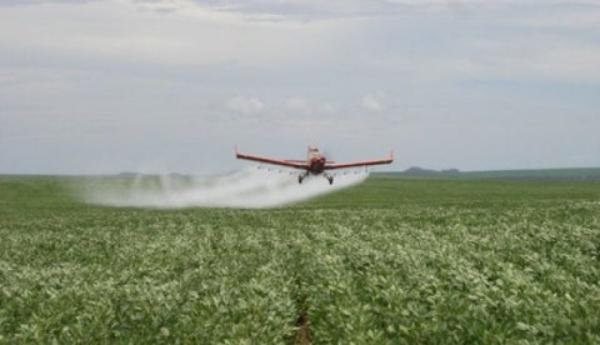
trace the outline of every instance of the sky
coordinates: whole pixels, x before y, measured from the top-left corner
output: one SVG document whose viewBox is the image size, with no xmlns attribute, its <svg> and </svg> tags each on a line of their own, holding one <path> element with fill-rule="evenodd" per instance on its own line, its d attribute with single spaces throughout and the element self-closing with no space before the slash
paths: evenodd
<svg viewBox="0 0 600 345">
<path fill-rule="evenodd" d="M 209 174 L 236 170 L 248 164 L 234 159 L 234 145 L 244 151 L 292 159 L 305 158 L 307 144 L 317 145 L 336 161 L 379 158 L 394 149 L 396 160 L 392 166 L 374 170 L 401 170 L 414 166 L 437 169 L 486 170 L 600 166 L 600 1 L 524 0 L 451 0 L 289 0 L 0 0 L 0 173 L 49 174 L 102 174 L 128 171 Z"/>
</svg>

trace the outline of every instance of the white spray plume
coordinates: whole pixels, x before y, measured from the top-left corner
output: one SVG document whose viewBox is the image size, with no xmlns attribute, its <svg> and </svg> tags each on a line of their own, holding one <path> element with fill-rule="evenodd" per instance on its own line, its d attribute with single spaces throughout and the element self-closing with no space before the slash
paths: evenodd
<svg viewBox="0 0 600 345">
<path fill-rule="evenodd" d="M 220 207 L 265 208 L 275 207 L 304 200 L 360 183 L 368 177 L 368 172 L 352 172 L 345 174 L 336 174 L 333 186 L 323 176 L 312 176 L 299 184 L 297 180 L 298 173 L 281 173 L 253 168 L 249 168 L 227 175 L 202 177 L 198 176 L 165 175 L 157 176 L 140 175 L 125 177 L 117 177 L 88 181 L 83 190 L 83 198 L 85 202 L 102 205 L 121 207 L 176 208 L 199 207 Z"/>
</svg>

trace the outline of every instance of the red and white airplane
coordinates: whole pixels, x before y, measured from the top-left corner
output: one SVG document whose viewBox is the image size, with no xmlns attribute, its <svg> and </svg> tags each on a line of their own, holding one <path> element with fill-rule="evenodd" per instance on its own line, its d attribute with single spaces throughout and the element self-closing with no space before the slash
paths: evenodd
<svg viewBox="0 0 600 345">
<path fill-rule="evenodd" d="M 333 184 L 334 176 L 325 171 L 329 170 L 376 165 L 389 164 L 393 162 L 393 151 L 387 158 L 371 160 L 349 162 L 343 163 L 337 163 L 327 160 L 325 156 L 315 147 L 309 145 L 306 160 L 290 160 L 267 157 L 243 153 L 236 150 L 236 158 L 289 167 L 303 170 L 298 177 L 299 184 L 309 175 L 322 175 L 328 180 L 330 184 Z"/>
</svg>

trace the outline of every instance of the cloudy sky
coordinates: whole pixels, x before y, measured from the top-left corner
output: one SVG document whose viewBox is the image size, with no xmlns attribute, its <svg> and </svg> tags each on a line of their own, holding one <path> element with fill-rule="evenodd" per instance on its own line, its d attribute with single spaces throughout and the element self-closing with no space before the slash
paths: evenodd
<svg viewBox="0 0 600 345">
<path fill-rule="evenodd" d="M 395 150 L 397 161 L 391 168 L 397 170 L 417 165 L 437 169 L 454 167 L 465 170 L 583 166 L 600 166 L 600 1 L 520 0 L 451 0 L 290 0 L 222 1 L 208 0 L 0 0 L 0 173 L 106 173 L 126 171 L 209 173 L 233 170 L 245 164 L 232 158 L 234 145 L 247 151 L 303 159 L 307 144 L 318 144 L 337 160 L 375 158 Z"/>
</svg>

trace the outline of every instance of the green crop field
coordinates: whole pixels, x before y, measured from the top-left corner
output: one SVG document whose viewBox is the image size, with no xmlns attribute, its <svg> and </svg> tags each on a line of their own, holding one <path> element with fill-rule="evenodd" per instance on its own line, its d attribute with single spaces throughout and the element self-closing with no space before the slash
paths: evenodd
<svg viewBox="0 0 600 345">
<path fill-rule="evenodd" d="M 0 176 L 0 343 L 7 344 L 310 344 L 600 344 L 600 182 L 576 182 L 416 179 L 383 176 L 371 177 L 361 185 L 292 206 L 263 210 L 193 208 L 174 210 L 99 207 L 76 202 L 62 185 L 77 178 Z"/>
</svg>

